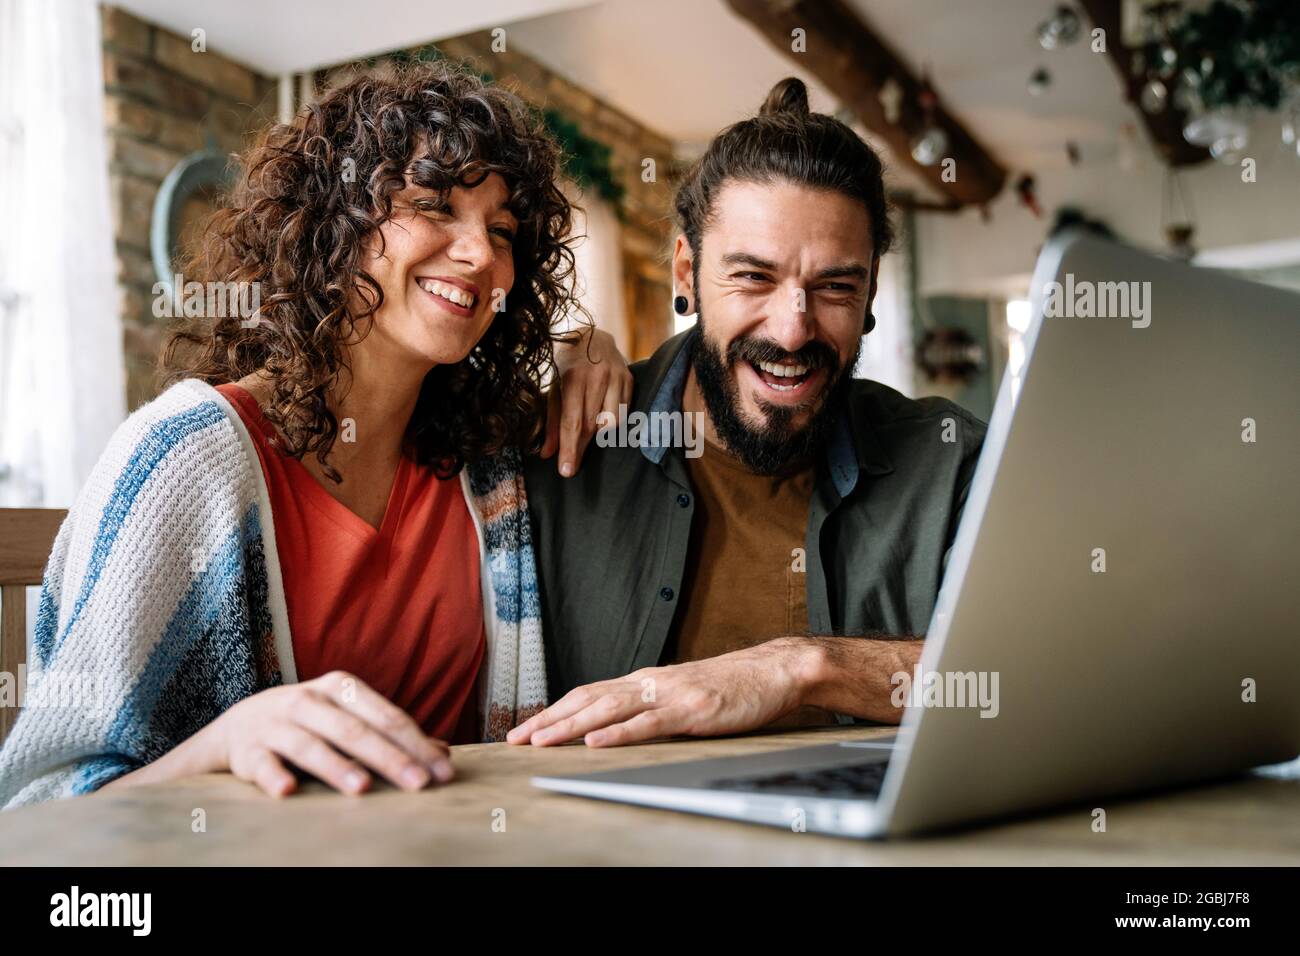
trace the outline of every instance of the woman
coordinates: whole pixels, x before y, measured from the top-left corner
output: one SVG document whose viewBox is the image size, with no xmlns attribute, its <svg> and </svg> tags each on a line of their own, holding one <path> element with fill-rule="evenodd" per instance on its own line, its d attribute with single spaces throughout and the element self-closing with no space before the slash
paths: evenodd
<svg viewBox="0 0 1300 956">
<path fill-rule="evenodd" d="M 571 287 L 570 207 L 557 186 L 558 148 L 516 97 L 463 72 L 440 66 L 354 81 L 333 91 L 287 126 L 272 127 L 250 151 L 229 208 L 218 214 L 186 278 L 260 285 L 260 307 L 254 316 L 219 318 L 173 339 L 166 356 L 174 384 L 120 427 L 60 532 L 47 569 L 29 674 L 29 702 L 72 676 L 94 674 L 95 699 L 25 707 L 0 756 L 0 806 L 227 769 L 277 797 L 295 790 L 294 766 L 349 794 L 367 790 L 375 773 L 408 790 L 452 779 L 446 740 L 495 739 L 547 703 L 535 574 L 518 452 L 541 444 L 545 401 L 540 380 L 552 357 L 551 323 L 576 306 Z M 554 350 L 564 386 L 564 418 L 588 422 L 627 399 L 631 379 L 608 338 L 587 337 Z M 569 433 L 560 454 L 571 467 L 580 437 Z M 609 360 L 588 361 L 591 345 Z"/>
</svg>

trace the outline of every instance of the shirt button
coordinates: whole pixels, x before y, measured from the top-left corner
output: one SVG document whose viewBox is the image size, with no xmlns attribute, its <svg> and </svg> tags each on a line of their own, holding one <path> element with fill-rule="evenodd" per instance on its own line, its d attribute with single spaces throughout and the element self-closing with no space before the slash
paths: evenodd
<svg viewBox="0 0 1300 956">
<path fill-rule="evenodd" d="M 662 600 L 666 601 L 670 601 L 673 599 L 674 593 L 673 589 L 669 587 L 663 587 L 659 593 Z"/>
<path fill-rule="evenodd" d="M 689 495 L 682 493 L 677 496 L 676 501 L 679 506 L 683 508 L 689 507 L 690 499 Z"/>
</svg>

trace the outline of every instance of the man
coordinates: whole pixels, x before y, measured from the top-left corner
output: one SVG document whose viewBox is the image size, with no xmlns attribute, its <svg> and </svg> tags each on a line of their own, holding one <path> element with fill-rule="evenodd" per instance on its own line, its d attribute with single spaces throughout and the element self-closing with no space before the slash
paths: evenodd
<svg viewBox="0 0 1300 956">
<path fill-rule="evenodd" d="M 892 242 L 879 159 L 851 130 L 831 117 L 809 113 L 804 84 L 791 78 L 775 86 L 758 116 L 721 132 L 682 183 L 675 204 L 680 228 L 672 261 L 679 313 L 697 312 L 698 324 L 633 367 L 635 387 L 629 421 L 639 413 L 662 422 L 685 415 L 676 432 L 591 450 L 577 477 L 561 479 L 542 461 L 527 469 L 553 705 L 510 732 L 511 743 L 614 745 L 669 735 L 715 735 L 814 718 L 898 722 L 893 675 L 913 672 L 984 434 L 984 425 L 949 401 L 933 398 L 913 401 L 878 383 L 850 378 L 862 337 L 875 323 L 870 313 L 880 258 Z M 703 421 L 704 448 L 688 448 L 693 420 Z"/>
</svg>

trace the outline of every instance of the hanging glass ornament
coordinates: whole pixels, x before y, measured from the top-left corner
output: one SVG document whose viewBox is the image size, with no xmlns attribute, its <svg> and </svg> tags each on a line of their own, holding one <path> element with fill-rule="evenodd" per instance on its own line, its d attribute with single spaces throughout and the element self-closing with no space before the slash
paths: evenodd
<svg viewBox="0 0 1300 956">
<path fill-rule="evenodd" d="M 1183 132 L 1184 138 L 1193 145 L 1207 148 L 1221 141 L 1248 137 L 1249 125 L 1240 111 L 1228 108 L 1221 108 L 1208 111 L 1191 119 L 1185 126 Z"/>
<path fill-rule="evenodd" d="M 1158 114 L 1165 109 L 1168 98 L 1168 92 L 1164 83 L 1158 79 L 1150 79 L 1142 88 L 1139 98 L 1142 109 L 1149 114 Z"/>
<path fill-rule="evenodd" d="M 918 96 L 918 101 L 924 116 L 924 125 L 921 132 L 912 142 L 911 154 L 914 160 L 924 166 L 935 165 L 943 158 L 948 148 L 949 140 L 946 131 L 939 126 L 935 118 L 937 110 L 937 97 L 930 83 L 927 72 L 923 74 Z"/>
<path fill-rule="evenodd" d="M 903 96 L 902 88 L 891 75 L 881 87 L 878 96 L 886 121 L 891 125 L 896 125 L 899 121 Z"/>
<path fill-rule="evenodd" d="M 1300 155 L 1300 83 L 1295 83 L 1286 97 L 1282 114 L 1281 131 L 1281 137 L 1282 145 Z"/>
<path fill-rule="evenodd" d="M 1199 115 L 1204 110 L 1204 105 L 1198 90 L 1181 83 L 1175 88 L 1172 101 L 1176 109 L 1192 116 Z"/>
<path fill-rule="evenodd" d="M 929 126 L 913 141 L 911 153 L 914 159 L 923 166 L 930 166 L 938 163 L 945 153 L 948 147 L 948 137 L 945 131 L 937 126 Z"/>
<path fill-rule="evenodd" d="M 1216 160 L 1231 165 L 1235 165 L 1241 160 L 1243 152 L 1248 144 L 1249 138 L 1248 133 L 1244 133 L 1221 137 L 1210 144 L 1209 149 L 1211 156 Z"/>
<path fill-rule="evenodd" d="M 1198 115 L 1204 111 L 1204 102 L 1201 94 L 1202 78 L 1198 70 L 1187 68 L 1179 73 L 1177 83 L 1173 93 L 1172 101 L 1176 109 L 1192 116 Z"/>
<path fill-rule="evenodd" d="M 1178 52 L 1172 45 L 1165 43 L 1157 50 L 1156 65 L 1156 71 L 1160 77 L 1168 79 L 1174 72 L 1178 61 Z"/>
<path fill-rule="evenodd" d="M 1079 16 L 1071 7 L 1062 4 L 1057 6 L 1052 16 L 1038 26 L 1038 38 L 1041 46 L 1046 50 L 1053 50 L 1072 44 L 1078 38 L 1081 26 Z"/>
</svg>

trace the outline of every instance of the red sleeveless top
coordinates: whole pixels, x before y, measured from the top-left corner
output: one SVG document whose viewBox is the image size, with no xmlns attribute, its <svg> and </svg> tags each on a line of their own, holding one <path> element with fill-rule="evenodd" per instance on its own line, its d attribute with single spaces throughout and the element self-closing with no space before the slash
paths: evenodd
<svg viewBox="0 0 1300 956">
<path fill-rule="evenodd" d="M 347 670 L 407 712 L 430 735 L 452 743 L 478 741 L 476 683 L 485 652 L 484 612 L 481 587 L 479 540 L 459 478 L 439 480 L 431 468 L 401 457 L 381 526 L 377 529 L 332 497 L 302 464 L 270 443 L 276 433 L 249 392 L 234 383 L 217 387 L 236 409 L 253 437 L 269 493 L 298 680 L 305 681 L 335 670 Z"/>
</svg>

